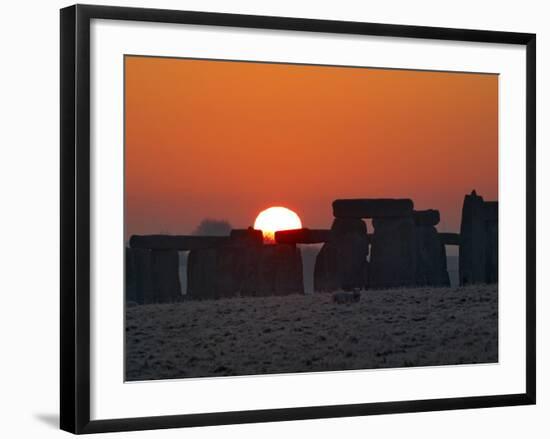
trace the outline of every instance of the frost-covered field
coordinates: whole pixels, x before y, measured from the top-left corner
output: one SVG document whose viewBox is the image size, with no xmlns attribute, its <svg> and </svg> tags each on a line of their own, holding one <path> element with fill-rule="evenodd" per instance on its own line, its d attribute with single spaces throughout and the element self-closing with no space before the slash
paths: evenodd
<svg viewBox="0 0 550 439">
<path fill-rule="evenodd" d="M 463 288 L 415 288 L 362 292 L 360 302 L 351 304 L 334 304 L 330 293 L 259 298 L 242 298 L 196 302 L 191 301 L 172 304 L 135 306 L 127 309 L 126 332 L 126 379 L 135 380 L 320 371 L 497 362 L 498 358 L 498 285 L 482 285 Z"/>
</svg>

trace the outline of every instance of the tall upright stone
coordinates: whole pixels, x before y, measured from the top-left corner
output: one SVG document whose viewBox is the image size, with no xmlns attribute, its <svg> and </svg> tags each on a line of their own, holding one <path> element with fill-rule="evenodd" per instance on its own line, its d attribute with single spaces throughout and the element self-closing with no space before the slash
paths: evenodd
<svg viewBox="0 0 550 439">
<path fill-rule="evenodd" d="M 130 247 L 125 247 L 125 262 L 124 260 L 125 268 L 125 300 L 128 302 L 141 303 L 143 302 L 142 297 L 138 299 L 137 294 L 136 275 L 136 271 L 134 258 L 133 251 Z"/>
<path fill-rule="evenodd" d="M 470 194 L 465 196 L 463 204 L 461 224 L 461 244 L 459 248 L 459 268 L 460 284 L 464 285 L 480 283 L 486 283 L 486 265 L 487 237 L 485 221 L 485 204 L 483 198 L 477 195 L 475 190 Z"/>
<path fill-rule="evenodd" d="M 261 296 L 295 294 L 304 292 L 302 263 L 300 250 L 293 244 L 282 244 L 264 245 L 262 232 L 251 228 L 244 230 L 233 230 L 227 243 L 216 248 L 193 250 L 189 253 L 188 264 L 188 295 L 194 299 L 212 299 L 241 296 Z"/>
<path fill-rule="evenodd" d="M 461 285 L 481 283 L 498 283 L 498 201 L 485 201 L 473 191 L 470 195 L 465 196 L 462 213 L 461 232 L 461 239 L 459 253 L 459 269 Z"/>
<path fill-rule="evenodd" d="M 151 250 L 128 248 L 125 253 L 126 257 L 126 299 L 140 304 L 156 303 L 155 291 L 152 272 L 152 263 Z"/>
<path fill-rule="evenodd" d="M 486 276 L 486 283 L 498 283 L 498 206 L 498 202 L 494 201 L 485 202 L 485 218 L 486 240 L 486 262 L 485 266 Z"/>
<path fill-rule="evenodd" d="M 303 269 L 300 249 L 294 244 L 275 244 L 271 245 L 265 245 L 261 248 L 260 257 L 257 263 L 257 289 L 250 292 L 250 295 L 262 296 L 279 295 L 300 294 L 304 294 L 303 277 Z M 244 290 L 244 294 L 248 295 L 249 291 Z"/>
<path fill-rule="evenodd" d="M 237 296 L 243 294 L 243 290 L 247 288 L 252 284 L 254 289 L 257 281 L 256 269 L 263 240 L 261 231 L 250 229 L 232 230 L 229 240 L 218 247 L 193 250 L 189 253 L 187 270 L 188 280 L 187 294 L 193 299 L 211 299 Z"/>
<path fill-rule="evenodd" d="M 151 252 L 151 263 L 152 279 L 154 291 L 154 297 L 152 302 L 157 303 L 171 303 L 181 300 L 181 286 L 179 276 L 179 256 L 177 251 L 173 250 L 155 250 Z"/>
<path fill-rule="evenodd" d="M 389 288 L 405 286 L 412 286 L 416 284 L 417 271 L 417 247 L 416 226 L 412 215 L 407 217 L 387 218 L 373 218 L 374 233 L 371 239 L 371 255 L 369 267 L 369 287 L 373 289 L 380 288 Z"/>
<path fill-rule="evenodd" d="M 435 210 L 426 210 L 424 211 L 413 211 L 413 217 L 416 228 L 415 232 L 416 236 L 416 285 L 421 286 L 450 286 L 450 281 L 447 266 L 445 247 L 435 227 L 439 223 L 440 219 L 439 211 Z"/>
<path fill-rule="evenodd" d="M 187 270 L 187 294 L 189 298 L 197 300 L 210 299 L 217 298 L 219 294 L 218 281 L 218 249 L 214 248 L 209 249 L 191 250 L 188 255 Z"/>
<path fill-rule="evenodd" d="M 219 275 L 220 290 L 223 297 L 229 297 L 253 295 L 252 293 L 256 290 L 257 280 L 257 266 L 263 247 L 263 236 L 261 230 L 247 229 L 232 230 L 230 244 L 224 247 L 220 248 Z"/>
<path fill-rule="evenodd" d="M 332 225 L 328 241 L 322 247 L 317 256 L 314 269 L 314 291 L 333 291 L 341 289 L 348 290 L 356 288 L 364 288 L 367 282 L 368 270 L 368 243 L 367 226 L 360 218 L 335 218 Z"/>
</svg>

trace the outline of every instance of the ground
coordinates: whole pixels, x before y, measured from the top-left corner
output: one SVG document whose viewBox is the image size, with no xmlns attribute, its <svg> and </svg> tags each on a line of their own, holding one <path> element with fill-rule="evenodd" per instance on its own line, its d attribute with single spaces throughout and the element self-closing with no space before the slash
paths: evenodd
<svg viewBox="0 0 550 439">
<path fill-rule="evenodd" d="M 144 380 L 173 378 L 323 371 L 498 362 L 498 285 L 482 285 L 462 288 L 414 288 L 362 292 L 359 303 L 335 304 L 330 293 L 259 298 L 240 298 L 127 307 L 126 319 L 126 380 Z"/>
</svg>

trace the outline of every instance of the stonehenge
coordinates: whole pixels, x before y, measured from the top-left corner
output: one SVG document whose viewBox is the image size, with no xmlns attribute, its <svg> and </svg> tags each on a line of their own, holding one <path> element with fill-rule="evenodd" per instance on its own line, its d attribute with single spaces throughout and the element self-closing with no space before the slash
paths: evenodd
<svg viewBox="0 0 550 439">
<path fill-rule="evenodd" d="M 304 282 L 301 245 L 321 245 L 313 269 L 313 288 L 315 292 L 356 292 L 362 290 L 422 286 L 450 286 L 445 246 L 459 246 L 459 285 L 498 282 L 498 202 L 485 200 L 474 191 L 464 197 L 460 233 L 440 233 L 436 228 L 440 221 L 440 211 L 433 209 L 415 210 L 412 199 L 337 199 L 332 204 L 334 217 L 330 229 L 302 229 L 276 231 L 274 243 L 264 243 L 262 231 L 251 228 L 231 230 L 229 236 L 157 235 L 131 236 L 125 255 L 126 300 L 138 304 L 167 303 L 183 300 L 179 275 L 179 251 L 188 251 L 186 299 L 196 300 L 295 294 L 304 294 Z M 368 230 L 365 219 L 372 220 L 372 231 Z"/>
<path fill-rule="evenodd" d="M 243 296 L 259 296 L 304 293 L 301 254 L 295 243 L 264 245 L 262 231 L 250 229 L 232 230 L 229 237 L 152 235 L 148 236 L 131 236 L 130 247 L 126 249 L 126 290 L 127 300 L 141 304 L 164 303 L 182 300 L 178 261 L 178 251 L 189 251 L 187 266 L 187 298 L 198 300 Z"/>
</svg>

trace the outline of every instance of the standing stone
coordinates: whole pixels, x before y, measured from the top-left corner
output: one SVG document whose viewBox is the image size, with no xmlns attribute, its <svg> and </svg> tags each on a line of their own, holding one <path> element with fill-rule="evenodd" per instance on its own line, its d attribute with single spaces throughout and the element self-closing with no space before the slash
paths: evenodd
<svg viewBox="0 0 550 439">
<path fill-rule="evenodd" d="M 493 201 L 491 202 L 485 202 L 485 218 L 486 240 L 486 283 L 498 283 L 498 202 Z"/>
<path fill-rule="evenodd" d="M 465 196 L 462 210 L 461 229 L 461 244 L 459 248 L 459 268 L 460 284 L 463 285 L 482 283 L 486 283 L 486 263 L 487 241 L 487 234 L 485 220 L 485 204 L 483 198 L 477 195 L 475 189 L 471 194 Z"/>
<path fill-rule="evenodd" d="M 486 239 L 486 264 L 485 268 L 486 272 L 486 283 L 498 283 L 498 222 L 487 222 L 486 225 L 487 230 Z"/>
<path fill-rule="evenodd" d="M 142 303 L 142 299 L 138 301 L 137 293 L 136 280 L 136 273 L 133 249 L 126 247 L 125 250 L 125 296 L 126 302 Z"/>
<path fill-rule="evenodd" d="M 125 252 L 126 256 L 125 267 L 126 275 L 126 300 L 140 304 L 167 303 L 177 301 L 181 298 L 181 286 L 179 278 L 179 256 L 177 251 L 155 251 L 139 248 L 127 248 Z"/>
<path fill-rule="evenodd" d="M 187 274 L 187 295 L 192 299 L 196 300 L 211 299 L 216 298 L 218 293 L 217 272 L 217 265 L 218 249 L 213 248 L 211 249 L 191 250 L 188 255 Z"/>
<path fill-rule="evenodd" d="M 292 244 L 275 244 L 273 245 L 264 245 L 261 250 L 259 260 L 257 266 L 258 267 L 257 288 L 253 295 L 261 296 L 276 295 L 304 294 L 302 261 L 300 249 Z"/>
<path fill-rule="evenodd" d="M 255 296 L 284 295 L 304 292 L 301 254 L 296 245 L 290 244 L 263 245 L 262 231 L 248 229 L 232 231 L 229 243 L 215 249 L 192 250 L 189 255 L 188 266 L 188 293 L 192 299 L 212 299 L 241 296 Z"/>
<path fill-rule="evenodd" d="M 144 249 L 135 249 L 131 248 L 126 252 L 127 258 L 126 262 L 127 266 L 126 272 L 132 278 L 127 284 L 130 288 L 130 294 L 132 298 L 131 300 L 139 304 L 144 304 L 155 303 L 155 292 L 153 284 L 151 265 L 151 251 Z"/>
<path fill-rule="evenodd" d="M 435 210 L 430 210 L 426 211 L 415 211 L 413 217 L 416 227 L 415 231 L 417 248 L 416 261 L 416 285 L 423 286 L 449 286 L 450 282 L 447 267 L 446 254 L 445 247 L 435 227 L 439 220 L 439 211 Z"/>
<path fill-rule="evenodd" d="M 250 228 L 239 230 L 232 230 L 230 243 L 226 246 L 219 249 L 220 250 L 218 263 L 219 283 L 219 288 L 222 297 L 234 297 L 239 296 L 252 295 L 248 292 L 256 290 L 257 280 L 257 265 L 263 245 L 263 236 L 261 231 Z"/>
<path fill-rule="evenodd" d="M 179 256 L 177 251 L 173 250 L 155 250 L 151 252 L 151 262 L 152 278 L 154 290 L 154 303 L 171 303 L 181 300 L 181 286 L 179 276 Z"/>
<path fill-rule="evenodd" d="M 361 219 L 345 218 L 335 218 L 332 225 L 329 239 L 322 247 L 317 256 L 314 269 L 314 291 L 319 292 L 341 290 L 351 290 L 355 288 L 365 288 L 367 282 L 368 264 L 367 260 L 368 252 L 368 241 L 366 224 Z"/>
<path fill-rule="evenodd" d="M 416 228 L 413 216 L 399 218 L 375 218 L 373 222 L 374 232 L 371 239 L 371 251 L 369 287 L 373 289 L 380 288 L 389 288 L 405 286 L 412 286 L 416 284 L 416 268 L 417 255 Z"/>
</svg>

